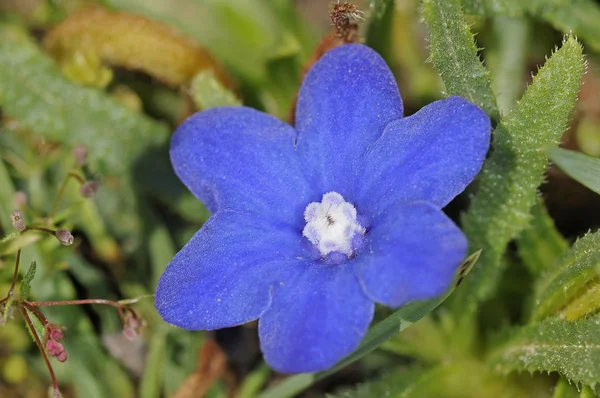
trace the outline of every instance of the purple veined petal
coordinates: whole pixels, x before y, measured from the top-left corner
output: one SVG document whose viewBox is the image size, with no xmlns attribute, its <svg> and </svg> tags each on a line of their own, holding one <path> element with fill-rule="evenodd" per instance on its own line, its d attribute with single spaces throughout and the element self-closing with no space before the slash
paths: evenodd
<svg viewBox="0 0 600 398">
<path fill-rule="evenodd" d="M 191 116 L 176 131 L 171 142 L 170 156 L 175 172 L 183 182 L 214 214 L 219 208 L 253 212 L 296 225 L 302 225 L 304 209 L 314 195 L 305 177 L 299 157 L 295 150 L 296 132 L 292 127 L 267 114 L 245 107 L 227 107 L 211 109 Z"/>
<path fill-rule="evenodd" d="M 289 268 L 304 269 L 309 260 L 303 259 L 303 238 L 300 232 L 290 227 L 266 220 L 254 214 L 220 211 L 209 219 L 201 229 L 173 259 L 159 281 L 155 298 L 156 308 L 165 321 L 185 329 L 200 330 L 209 330 L 239 325 L 259 318 L 271 303 L 273 284 L 279 282 L 279 275 Z"/>
<path fill-rule="evenodd" d="M 393 204 L 375 218 L 365 247 L 353 262 L 354 270 L 367 295 L 376 302 L 392 307 L 399 307 L 413 300 L 423 300 L 440 296 L 449 288 L 455 273 L 467 253 L 468 244 L 465 236 L 460 230 L 443 212 L 432 205 L 422 202 Z"/>
<path fill-rule="evenodd" d="M 391 121 L 402 117 L 402 101 L 393 75 L 383 59 L 373 50 L 363 45 L 355 44 L 347 44 L 330 50 L 308 72 L 299 92 L 295 125 L 298 132 L 298 151 L 312 171 L 309 177 L 317 190 L 324 193 L 333 190 L 347 198 L 352 196 L 353 176 L 365 152 L 383 132 L 386 125 Z"/>
<path fill-rule="evenodd" d="M 390 123 L 381 137 L 364 158 L 364 166 L 358 178 L 356 201 L 357 208 L 374 216 L 394 202 L 427 201 L 441 208 L 466 188 L 480 170 L 489 147 L 491 130 L 489 117 L 477 106 L 460 97 L 449 97 L 426 106 L 414 115 Z"/>
<path fill-rule="evenodd" d="M 364 293 L 350 266 L 329 266 L 321 264 L 314 264 L 308 267 L 288 269 L 280 284 L 275 286 L 272 306 L 259 319 L 259 333 L 261 348 L 268 364 L 275 370 L 286 373 L 312 372 L 327 369 L 356 349 L 367 330 L 373 316 L 374 304 Z"/>
</svg>

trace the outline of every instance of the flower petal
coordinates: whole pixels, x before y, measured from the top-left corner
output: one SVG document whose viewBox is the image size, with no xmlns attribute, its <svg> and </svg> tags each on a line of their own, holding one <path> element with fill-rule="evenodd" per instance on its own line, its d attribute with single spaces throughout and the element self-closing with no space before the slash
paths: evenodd
<svg viewBox="0 0 600 398">
<path fill-rule="evenodd" d="M 226 211 L 220 211 L 209 219 L 201 229 L 173 259 L 160 279 L 156 292 L 155 305 L 164 320 L 183 328 L 209 330 L 238 325 L 258 318 L 270 306 L 272 285 L 280 273 L 288 267 L 301 268 L 306 266 L 306 261 L 302 260 L 302 250 L 303 236 L 295 229 L 271 223 L 253 215 Z"/>
<path fill-rule="evenodd" d="M 246 107 L 225 107 L 212 109 L 198 113 L 187 119 L 177 130 L 171 142 L 170 156 L 176 173 L 183 182 L 213 213 L 222 208 L 249 211 L 261 214 L 267 214 L 288 222 L 303 223 L 302 215 L 306 204 L 310 202 L 308 195 L 310 188 L 303 175 L 298 155 L 295 150 L 296 131 L 290 126 L 268 115 Z"/>
<path fill-rule="evenodd" d="M 356 201 L 357 209 L 370 212 L 374 216 L 391 204 L 398 201 L 425 201 L 442 207 L 464 190 L 480 170 L 486 155 L 490 141 L 490 121 L 487 115 L 478 107 L 460 97 L 450 97 L 444 100 L 437 101 L 423 108 L 414 115 L 390 123 L 381 137 L 365 157 L 364 168 L 359 178 L 359 190 Z"/>
<path fill-rule="evenodd" d="M 402 117 L 402 103 L 394 77 L 382 58 L 373 50 L 363 45 L 347 44 L 331 50 L 322 57 L 309 71 L 300 89 L 296 111 L 296 128 L 298 132 L 298 150 L 313 171 L 312 182 L 323 193 L 334 189 L 344 197 L 351 196 L 352 187 L 343 183 L 349 181 L 367 149 L 382 133 L 386 125 L 391 121 Z"/>
<path fill-rule="evenodd" d="M 374 220 L 367 245 L 354 261 L 354 270 L 368 296 L 377 302 L 393 307 L 398 307 L 412 300 L 421 300 L 433 298 L 442 294 L 447 290 L 461 261 L 465 258 L 467 251 L 467 240 L 458 227 L 440 210 L 429 204 L 421 203 L 400 203 L 390 206 Z"/>
<path fill-rule="evenodd" d="M 281 372 L 289 373 L 310 372 L 327 369 L 349 354 L 357 347 L 368 328 L 373 316 L 374 303 L 366 297 L 351 269 L 346 266 L 326 266 L 319 263 L 303 269 L 295 269 L 287 274 L 286 281 L 276 287 L 271 306 L 259 320 L 259 332 L 261 348 L 267 362 L 273 368 Z"/>
</svg>

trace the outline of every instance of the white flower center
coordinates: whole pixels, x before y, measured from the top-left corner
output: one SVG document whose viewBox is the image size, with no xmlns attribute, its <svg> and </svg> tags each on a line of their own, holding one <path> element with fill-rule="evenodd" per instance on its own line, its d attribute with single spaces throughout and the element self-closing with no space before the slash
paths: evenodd
<svg viewBox="0 0 600 398">
<path fill-rule="evenodd" d="M 336 192 L 330 192 L 323 195 L 321 202 L 312 202 L 305 208 L 304 217 L 307 224 L 303 230 L 303 235 L 318 248 L 323 257 L 332 252 L 341 252 L 351 257 L 354 250 L 352 243 L 353 239 L 357 234 L 364 235 L 366 229 L 357 222 L 357 212 L 354 206 L 350 203 L 346 202 L 342 196 Z"/>
</svg>

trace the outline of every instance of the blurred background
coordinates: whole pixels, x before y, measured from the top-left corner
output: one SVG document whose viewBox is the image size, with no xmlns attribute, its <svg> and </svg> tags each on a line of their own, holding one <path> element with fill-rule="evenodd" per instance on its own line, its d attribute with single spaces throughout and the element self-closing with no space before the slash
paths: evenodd
<svg viewBox="0 0 600 398">
<path fill-rule="evenodd" d="M 255 324 L 209 333 L 182 331 L 164 324 L 155 312 L 151 295 L 165 266 L 210 215 L 173 175 L 168 159 L 168 138 L 179 122 L 200 109 L 243 103 L 288 121 L 302 75 L 321 39 L 332 32 L 328 0 L 0 0 L 0 237 L 12 234 L 10 210 L 21 209 L 28 224 L 72 230 L 76 244 L 64 248 L 53 237 L 32 232 L 0 242 L 0 297 L 10 288 L 16 252 L 22 248 L 21 267 L 25 271 L 33 259 L 37 264 L 37 274 L 32 283 L 31 300 L 120 299 L 141 297 L 132 307 L 145 323 L 134 338 L 127 338 L 115 308 L 100 305 L 56 306 L 42 309 L 49 321 L 65 327 L 63 343 L 69 354 L 67 362 L 53 364 L 64 397 L 94 398 L 113 397 L 250 397 L 284 377 L 273 372 L 261 360 Z M 600 31 L 600 12 L 593 2 L 596 11 L 573 17 L 573 26 L 554 23 L 552 19 L 504 12 L 486 14 L 474 6 L 468 18 L 487 67 L 491 70 L 501 112 L 507 113 L 524 91 L 534 72 L 571 28 L 582 40 L 589 64 L 570 129 L 563 136 L 563 146 L 600 158 Z M 428 59 L 428 29 L 421 19 L 418 0 L 355 1 L 366 17 L 359 24 L 359 39 L 378 50 L 396 74 L 408 115 L 444 95 L 444 87 Z M 20 316 L 0 327 L 0 397 L 47 397 L 50 381 L 48 371 Z M 560 232 L 570 241 L 600 224 L 600 198 L 552 166 L 541 192 Z M 361 381 L 392 365 L 409 361 L 383 349 L 310 389 L 304 396 L 315 397 Z M 467 204 L 466 194 L 449 205 L 448 212 L 455 218 Z M 86 148 L 84 162 L 72 153 L 75 148 Z M 92 182 L 94 192 L 81 192 L 82 181 Z"/>
</svg>

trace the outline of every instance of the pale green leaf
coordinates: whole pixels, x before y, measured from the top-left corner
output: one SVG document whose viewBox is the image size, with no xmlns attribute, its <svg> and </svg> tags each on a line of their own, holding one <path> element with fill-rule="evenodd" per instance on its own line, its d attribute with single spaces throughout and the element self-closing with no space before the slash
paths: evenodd
<svg viewBox="0 0 600 398">
<path fill-rule="evenodd" d="M 459 95 L 482 107 L 489 116 L 494 119 L 498 119 L 498 110 L 495 97 L 491 87 L 491 75 L 485 68 L 479 58 L 474 38 L 466 22 L 458 0 L 424 0 L 424 15 L 430 31 L 430 56 L 437 71 L 442 78 L 448 95 Z"/>
<path fill-rule="evenodd" d="M 495 370 L 506 373 L 514 371 L 557 371 L 574 382 L 594 385 L 600 381 L 600 324 L 600 314 L 595 316 L 573 322 L 550 318 L 540 323 L 514 329 L 509 338 L 503 343 L 492 351 L 488 357 L 488 362 Z"/>
<path fill-rule="evenodd" d="M 492 42 L 486 50 L 486 64 L 492 75 L 492 87 L 497 97 L 498 106 L 501 114 L 505 115 L 512 109 L 515 103 L 522 94 L 526 87 L 524 80 L 527 68 L 527 60 L 529 48 L 530 20 L 524 17 L 497 16 L 492 19 Z"/>
<path fill-rule="evenodd" d="M 36 262 L 32 261 L 29 268 L 23 276 L 21 281 L 20 290 L 20 300 L 26 300 L 31 290 L 31 282 L 35 276 L 36 270 Z"/>
<path fill-rule="evenodd" d="M 392 30 L 394 14 L 394 0 L 374 0 L 371 3 L 366 34 L 366 42 L 365 44 L 377 51 L 380 54 L 387 60 L 391 59 L 390 55 L 392 42 Z"/>
<path fill-rule="evenodd" d="M 538 0 L 533 2 L 528 7 L 531 15 L 548 22 L 558 29 L 566 33 L 570 31 L 582 38 L 585 44 L 596 51 L 600 51 L 600 5 L 592 0 L 558 0 L 544 1 Z"/>
<path fill-rule="evenodd" d="M 197 74 L 192 81 L 191 88 L 191 92 L 192 98 L 199 109 L 204 110 L 216 107 L 227 106 L 236 106 L 241 105 L 241 101 L 230 91 L 221 84 L 215 77 L 214 72 L 210 71 L 202 71 Z"/>
<path fill-rule="evenodd" d="M 502 119 L 494 134 L 491 154 L 484 164 L 477 191 L 467 212 L 463 218 L 463 227 L 470 240 L 471 249 L 483 249 L 480 264 L 453 297 L 454 311 L 459 316 L 475 314 L 478 302 L 489 297 L 496 287 L 501 270 L 501 258 L 509 242 L 516 237 L 530 222 L 530 210 L 537 200 L 537 189 L 543 180 L 548 161 L 546 151 L 550 148 L 557 146 L 569 120 L 570 114 L 575 104 L 584 68 L 584 63 L 581 46 L 574 37 L 568 35 L 560 49 L 552 55 L 534 78 L 531 85 L 512 111 Z"/>
<path fill-rule="evenodd" d="M 366 383 L 353 390 L 336 395 L 335 398 L 373 398 L 377 397 L 412 398 L 521 398 L 543 397 L 547 396 L 537 392 L 549 389 L 544 381 L 527 376 L 527 380 L 518 376 L 500 377 L 479 361 L 472 359 L 458 359 L 428 368 L 415 367 L 406 369 L 401 368 L 388 373 L 378 380 Z"/>
<path fill-rule="evenodd" d="M 549 157 L 559 168 L 571 177 L 596 193 L 600 194 L 600 159 L 589 156 L 581 153 L 560 148 L 553 148 L 549 153 Z"/>
<path fill-rule="evenodd" d="M 588 45 L 596 51 L 600 51 L 600 15 L 600 5 L 592 0 L 531 0 L 527 1 L 517 0 L 463 0 L 464 13 L 490 17 L 503 15 L 520 17 L 526 15 L 549 23 L 565 33 L 572 33 L 578 35 Z"/>
<path fill-rule="evenodd" d="M 564 307 L 586 292 L 585 288 L 593 288 L 590 283 L 596 280 L 600 271 L 600 232 L 588 234 L 574 243 L 571 249 L 566 253 L 536 281 L 532 314 L 532 319 L 537 320 L 556 314 Z"/>
<path fill-rule="evenodd" d="M 566 379 L 566 378 L 561 376 L 557 382 L 553 393 L 552 398 L 579 398 L 580 396 L 577 386 Z"/>
<path fill-rule="evenodd" d="M 531 274 L 535 276 L 547 269 L 568 249 L 568 244 L 557 229 L 552 219 L 549 215 L 542 201 L 538 200 L 531 210 L 531 222 L 529 226 L 523 230 L 516 242 L 520 258 Z"/>
<path fill-rule="evenodd" d="M 167 127 L 123 106 L 103 93 L 94 89 L 77 86 L 64 77 L 55 63 L 47 56 L 28 38 L 9 27 L 1 27 L 0 32 L 0 103 L 4 114 L 15 119 L 24 127 L 45 138 L 71 146 L 82 143 L 88 147 L 90 163 L 95 170 L 117 176 L 127 171 L 133 162 L 149 147 L 166 142 L 168 135 Z"/>
</svg>

